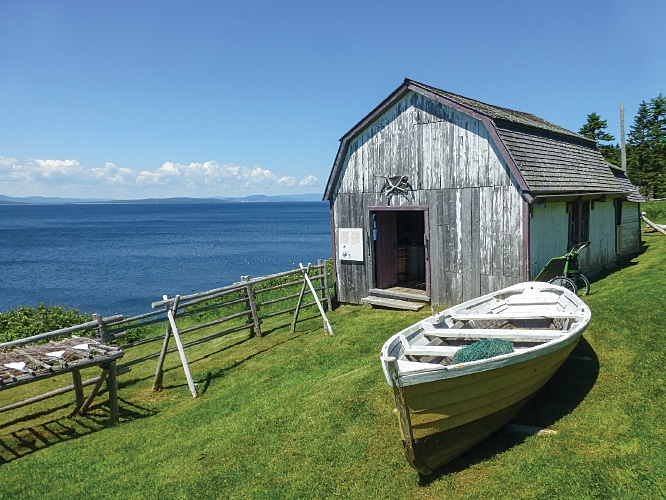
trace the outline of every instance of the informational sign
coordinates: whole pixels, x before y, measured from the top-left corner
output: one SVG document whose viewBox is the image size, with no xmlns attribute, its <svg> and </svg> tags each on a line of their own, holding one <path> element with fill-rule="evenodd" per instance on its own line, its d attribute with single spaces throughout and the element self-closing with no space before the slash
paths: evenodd
<svg viewBox="0 0 666 500">
<path fill-rule="evenodd" d="M 363 242 L 363 230 L 360 228 L 339 228 L 338 233 L 339 260 L 358 261 L 364 261 Z"/>
</svg>

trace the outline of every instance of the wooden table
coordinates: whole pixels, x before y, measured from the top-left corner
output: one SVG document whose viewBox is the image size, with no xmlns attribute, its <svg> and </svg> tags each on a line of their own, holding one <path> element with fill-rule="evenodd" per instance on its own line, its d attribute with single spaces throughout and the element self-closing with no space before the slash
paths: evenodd
<svg viewBox="0 0 666 500">
<path fill-rule="evenodd" d="M 117 382 L 116 360 L 122 357 L 124 353 L 121 349 L 103 344 L 85 337 L 73 337 L 59 341 L 43 344 L 29 345 L 7 352 L 0 352 L 0 391 L 67 373 L 72 373 L 73 385 L 65 387 L 9 405 L 0 408 L 0 412 L 6 411 L 24 406 L 73 390 L 76 395 L 76 407 L 73 414 L 85 414 L 105 380 L 109 391 L 110 426 L 118 422 Z M 99 367 L 102 372 L 99 377 L 83 381 L 80 370 L 91 367 Z M 88 398 L 84 397 L 83 386 L 95 384 Z"/>
</svg>

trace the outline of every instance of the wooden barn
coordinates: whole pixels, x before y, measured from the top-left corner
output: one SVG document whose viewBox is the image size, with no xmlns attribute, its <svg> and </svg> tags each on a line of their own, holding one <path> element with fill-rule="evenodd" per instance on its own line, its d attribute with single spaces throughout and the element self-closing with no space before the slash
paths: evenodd
<svg viewBox="0 0 666 500">
<path fill-rule="evenodd" d="M 404 83 L 342 137 L 323 198 L 329 201 L 338 298 L 343 303 L 380 303 L 380 296 L 399 300 L 431 302 L 434 307 L 451 305 L 536 276 L 552 257 L 563 255 L 576 242 L 590 240 L 592 244 L 580 253 L 581 270 L 589 273 L 613 265 L 619 255 L 637 252 L 640 248 L 640 197 L 624 174 L 605 162 L 594 141 L 529 114 L 483 103 L 406 79 Z"/>
</svg>

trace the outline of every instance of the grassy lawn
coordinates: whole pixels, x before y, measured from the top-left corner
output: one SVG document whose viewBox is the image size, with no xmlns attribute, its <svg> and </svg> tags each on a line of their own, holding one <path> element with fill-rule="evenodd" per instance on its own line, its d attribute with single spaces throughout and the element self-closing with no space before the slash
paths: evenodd
<svg viewBox="0 0 666 500">
<path fill-rule="evenodd" d="M 187 350 L 188 359 L 200 392 L 199 399 L 192 399 L 176 354 L 169 354 L 163 392 L 151 392 L 156 360 L 136 365 L 120 378 L 120 425 L 107 429 L 108 408 L 100 404 L 86 417 L 70 418 L 74 393 L 0 415 L 0 498 L 435 498 L 666 498 L 666 426 L 663 322 L 666 291 L 666 237 L 653 233 L 643 235 L 647 250 L 612 273 L 593 281 L 591 294 L 586 298 L 594 316 L 581 344 L 554 378 L 516 419 L 515 423 L 547 427 L 557 434 L 527 437 L 498 433 L 432 477 L 423 480 L 406 462 L 393 409 L 392 394 L 382 375 L 378 354 L 387 336 L 429 314 L 386 311 L 344 306 L 329 314 L 335 336 L 326 335 L 315 309 L 303 315 L 295 333 L 289 333 L 289 317 L 265 322 L 263 338 L 249 338 L 244 332 Z M 0 405 L 10 402 L 35 389 L 27 387 L 0 393 Z"/>
</svg>

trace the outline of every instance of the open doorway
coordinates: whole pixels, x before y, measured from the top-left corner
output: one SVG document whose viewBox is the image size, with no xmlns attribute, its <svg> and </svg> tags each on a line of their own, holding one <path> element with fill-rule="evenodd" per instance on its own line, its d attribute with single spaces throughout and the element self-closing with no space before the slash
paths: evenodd
<svg viewBox="0 0 666 500">
<path fill-rule="evenodd" d="M 385 289 L 397 287 L 415 290 L 422 290 L 429 294 L 428 223 L 428 212 L 426 208 L 411 208 L 405 209 L 374 209 L 370 211 L 374 256 L 374 280 L 376 288 Z"/>
</svg>

